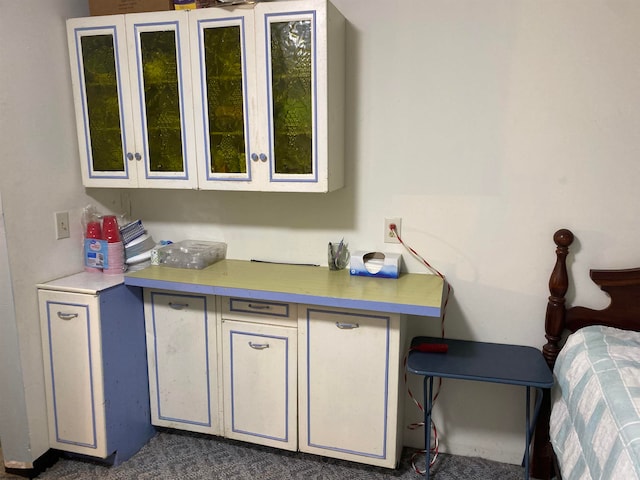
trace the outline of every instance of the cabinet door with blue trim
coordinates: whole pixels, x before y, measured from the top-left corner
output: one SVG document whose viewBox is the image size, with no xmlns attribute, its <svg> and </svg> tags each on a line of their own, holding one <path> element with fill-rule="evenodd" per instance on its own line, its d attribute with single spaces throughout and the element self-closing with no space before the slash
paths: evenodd
<svg viewBox="0 0 640 480">
<path fill-rule="evenodd" d="M 318 306 L 299 307 L 298 341 L 299 377 L 299 447 L 301 451 L 369 464 L 394 468 L 399 462 L 403 439 L 398 434 L 402 419 L 400 414 L 398 384 L 400 368 L 400 315 Z"/>
<path fill-rule="evenodd" d="M 295 451 L 297 446 L 297 337 L 295 328 L 228 320 L 223 319 L 222 328 L 225 437 Z"/>
<path fill-rule="evenodd" d="M 215 306 L 215 297 L 211 296 L 145 289 L 144 293 L 148 367 L 152 424 L 160 426 L 212 434 L 221 434 L 219 415 L 221 410 L 217 353 L 217 336 Z"/>
<path fill-rule="evenodd" d="M 39 298 L 48 414 L 50 447 L 105 459 L 110 454 L 107 450 L 105 415 L 105 403 L 101 349 L 100 314 L 98 296 L 39 290 Z"/>
</svg>

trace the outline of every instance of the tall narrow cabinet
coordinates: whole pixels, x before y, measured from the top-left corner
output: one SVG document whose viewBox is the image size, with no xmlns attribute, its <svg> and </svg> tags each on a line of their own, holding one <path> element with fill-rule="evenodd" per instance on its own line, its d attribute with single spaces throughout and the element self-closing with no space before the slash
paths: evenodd
<svg viewBox="0 0 640 480">
<path fill-rule="evenodd" d="M 123 277 L 82 272 L 78 274 L 38 285 L 50 448 L 87 455 L 115 464 L 127 459 L 141 448 L 155 432 L 150 422 L 148 381 L 146 372 L 145 337 L 141 289 L 123 285 Z"/>
</svg>

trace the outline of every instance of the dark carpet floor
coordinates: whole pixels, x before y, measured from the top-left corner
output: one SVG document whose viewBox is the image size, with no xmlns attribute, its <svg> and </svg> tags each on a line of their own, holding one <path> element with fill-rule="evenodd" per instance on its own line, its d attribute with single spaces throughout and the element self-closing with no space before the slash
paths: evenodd
<svg viewBox="0 0 640 480">
<path fill-rule="evenodd" d="M 289 480 L 336 480 L 340 479 L 359 480 L 415 480 L 423 478 L 411 466 L 412 451 L 406 448 L 399 469 L 392 470 L 301 453 L 288 452 L 205 435 L 161 430 L 154 438 L 129 460 L 117 466 L 108 467 L 84 460 L 61 458 L 55 464 L 39 475 L 37 479 L 76 480 L 91 480 L 95 479 L 118 480 L 232 479 Z M 436 480 L 511 480 L 524 478 L 523 467 L 476 458 L 441 454 L 431 471 L 431 479 Z M 1 471 L 0 480 L 16 480 L 23 477 L 8 474 Z M 424 468 L 424 460 L 417 462 L 420 468 Z"/>
</svg>

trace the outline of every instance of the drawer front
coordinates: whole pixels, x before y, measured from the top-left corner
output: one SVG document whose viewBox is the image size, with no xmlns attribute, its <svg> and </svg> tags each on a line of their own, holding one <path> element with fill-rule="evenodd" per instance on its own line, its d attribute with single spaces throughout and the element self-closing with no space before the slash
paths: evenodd
<svg viewBox="0 0 640 480">
<path fill-rule="evenodd" d="M 253 322 L 296 327 L 297 325 L 297 305 L 284 302 L 276 302 L 233 297 L 222 297 L 221 301 L 222 303 L 221 309 L 223 318 L 228 319 L 233 319 Z"/>
</svg>

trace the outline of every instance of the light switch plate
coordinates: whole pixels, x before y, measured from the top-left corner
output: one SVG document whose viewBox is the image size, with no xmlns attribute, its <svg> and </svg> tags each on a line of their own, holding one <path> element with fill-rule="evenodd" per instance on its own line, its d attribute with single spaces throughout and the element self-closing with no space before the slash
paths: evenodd
<svg viewBox="0 0 640 480">
<path fill-rule="evenodd" d="M 56 239 L 58 240 L 68 238 L 70 237 L 69 216 L 69 212 L 55 212 L 55 225 Z"/>
</svg>

